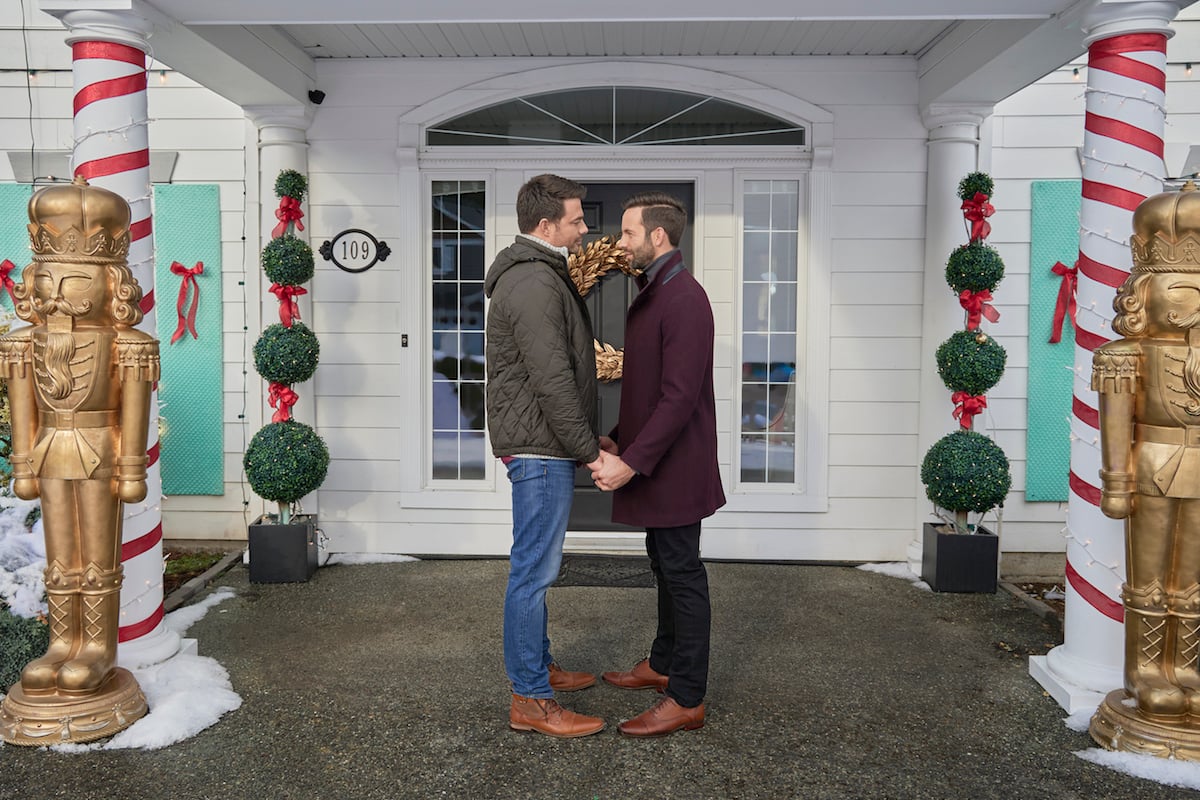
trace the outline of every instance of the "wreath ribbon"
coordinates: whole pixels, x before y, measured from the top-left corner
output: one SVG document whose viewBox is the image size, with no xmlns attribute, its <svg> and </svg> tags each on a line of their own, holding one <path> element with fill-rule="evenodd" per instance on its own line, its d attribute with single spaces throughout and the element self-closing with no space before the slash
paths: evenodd
<svg viewBox="0 0 1200 800">
<path fill-rule="evenodd" d="M 305 228 L 301 220 L 304 215 L 298 200 L 289 196 L 285 196 L 280 199 L 280 204 L 275 214 L 279 222 L 272 231 L 272 239 L 277 238 L 283 235 L 286 231 L 289 223 L 294 223 L 297 229 L 302 232 Z"/>
<path fill-rule="evenodd" d="M 1078 276 L 1078 261 L 1073 267 L 1068 267 L 1061 262 L 1057 262 L 1051 269 L 1054 274 L 1062 276 L 1051 326 L 1052 328 L 1049 343 L 1057 343 L 1061 341 L 1063 325 L 1068 316 L 1073 329 L 1076 325 L 1077 303 L 1076 297 Z"/>
<path fill-rule="evenodd" d="M 952 393 L 952 401 L 956 406 L 952 416 L 960 421 L 960 426 L 964 429 L 971 429 L 973 421 L 973 417 L 981 413 L 987 406 L 986 397 L 982 395 L 972 395 L 964 391 Z"/>
<path fill-rule="evenodd" d="M 290 408 L 295 405 L 298 400 L 298 395 L 289 385 L 277 382 L 270 382 L 269 388 L 268 402 L 271 408 L 278 408 L 272 417 L 272 423 L 289 421 L 291 417 Z"/>
<path fill-rule="evenodd" d="M 964 218 L 971 223 L 970 234 L 971 241 L 981 240 L 986 238 L 990 233 L 991 227 L 986 218 L 992 216 L 995 210 L 994 206 L 988 202 L 989 195 L 978 191 L 972 198 L 964 200 L 960 208 L 963 212 Z"/>
<path fill-rule="evenodd" d="M 995 323 L 1000 319 L 1000 314 L 990 302 L 993 298 L 991 292 L 985 289 L 978 292 L 973 292 L 964 289 L 959 295 L 960 305 L 967 311 L 967 329 L 972 330 L 979 327 L 982 319 L 986 319 L 990 322 Z"/>
<path fill-rule="evenodd" d="M 16 268 L 16 265 L 8 259 L 4 259 L 0 264 L 0 280 L 3 284 L 4 289 L 8 294 L 12 302 L 15 310 L 17 303 L 13 290 L 15 283 L 9 274 Z"/>
<path fill-rule="evenodd" d="M 196 277 L 203 273 L 203 262 L 197 262 L 194 268 L 188 268 L 179 262 L 174 261 L 169 269 L 172 273 L 180 276 L 181 280 L 177 303 L 177 313 L 178 321 L 177 328 L 169 343 L 174 344 L 187 333 L 191 333 L 194 339 L 198 339 L 195 323 L 199 301 L 199 285 Z M 192 302 L 188 309 L 189 286 L 192 290 Z"/>
<path fill-rule="evenodd" d="M 280 320 L 284 326 L 290 328 L 294 320 L 301 319 L 299 308 L 295 298 L 301 295 L 307 294 L 307 290 L 298 286 L 285 284 L 273 283 L 268 291 L 276 295 L 280 303 Z"/>
</svg>

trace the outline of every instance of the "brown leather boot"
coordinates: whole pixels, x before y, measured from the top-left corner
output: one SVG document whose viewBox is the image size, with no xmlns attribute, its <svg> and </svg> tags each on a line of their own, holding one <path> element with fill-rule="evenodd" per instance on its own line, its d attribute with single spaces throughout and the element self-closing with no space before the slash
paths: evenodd
<svg viewBox="0 0 1200 800">
<path fill-rule="evenodd" d="M 703 704 L 690 708 L 680 706 L 673 698 L 665 697 L 649 709 L 631 720 L 620 723 L 618 727 L 621 734 L 636 737 L 651 737 L 664 736 L 679 730 L 695 730 L 704 726 L 705 708 Z"/>
<path fill-rule="evenodd" d="M 585 736 L 600 732 L 607 726 L 603 719 L 578 714 L 563 708 L 553 699 L 528 698 L 513 694 L 510 712 L 510 728 L 519 731 L 536 731 L 556 738 L 573 738 Z"/>
<path fill-rule="evenodd" d="M 583 672 L 565 671 L 555 663 L 550 663 L 549 668 L 549 682 L 552 689 L 556 691 L 566 692 L 575 691 L 587 688 L 595 684 L 596 678 L 594 674 Z"/>
<path fill-rule="evenodd" d="M 668 682 L 668 676 L 657 673 L 650 667 L 648 658 L 637 663 L 632 669 L 622 672 L 604 672 L 602 676 L 603 680 L 620 688 L 629 689 L 639 689 L 654 688 L 660 693 L 665 692 Z"/>
</svg>

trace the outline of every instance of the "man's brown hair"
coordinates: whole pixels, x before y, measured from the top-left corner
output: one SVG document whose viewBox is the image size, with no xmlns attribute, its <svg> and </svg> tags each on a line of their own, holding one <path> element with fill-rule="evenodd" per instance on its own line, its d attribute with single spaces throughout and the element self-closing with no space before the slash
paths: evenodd
<svg viewBox="0 0 1200 800">
<path fill-rule="evenodd" d="M 533 177 L 521 187 L 518 193 L 516 203 L 518 228 L 520 232 L 528 234 L 535 230 L 543 218 L 554 222 L 564 217 L 564 201 L 568 199 L 583 199 L 586 195 L 586 188 L 574 181 L 551 174 L 543 174 Z"/>
<path fill-rule="evenodd" d="M 642 222 L 647 234 L 659 227 L 663 228 L 672 247 L 677 247 L 680 241 L 687 223 L 687 213 L 685 207 L 677 198 L 662 192 L 649 191 L 637 194 L 627 199 L 623 205 L 623 210 L 634 208 L 641 208 Z"/>
</svg>

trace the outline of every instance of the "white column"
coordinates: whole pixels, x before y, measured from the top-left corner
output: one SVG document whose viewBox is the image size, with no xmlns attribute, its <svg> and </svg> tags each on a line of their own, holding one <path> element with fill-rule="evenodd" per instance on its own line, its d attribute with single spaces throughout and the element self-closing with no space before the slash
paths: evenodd
<svg viewBox="0 0 1200 800">
<path fill-rule="evenodd" d="M 935 104 L 923 113 L 923 121 L 929 133 L 928 141 L 924 271 L 919 408 L 918 465 L 932 445 L 959 425 L 954 419 L 950 393 L 938 373 L 934 354 L 938 346 L 953 333 L 963 329 L 963 310 L 945 279 L 946 261 L 953 250 L 969 241 L 957 192 L 961 178 L 978 169 L 980 124 L 993 112 L 991 106 L 960 104 Z M 922 561 L 922 526 L 932 520 L 930 503 L 918 475 L 915 488 L 916 516 L 913 522 L 914 537 L 907 548 L 910 570 L 919 575 Z"/>
<path fill-rule="evenodd" d="M 141 330 L 156 336 L 156 316 L 154 306 L 154 264 L 145 62 L 152 23 L 131 11 L 69 10 L 61 14 L 73 55 L 74 129 L 73 173 L 123 196 L 131 206 L 131 240 L 128 263 L 143 292 Z M 119 662 L 128 668 L 161 662 L 180 650 L 179 636 L 163 627 L 163 563 L 160 464 L 158 458 L 157 390 L 152 395 L 148 443 L 148 494 L 142 503 L 125 505 L 122 539 L 122 562 L 124 569 L 119 630 Z"/>
<path fill-rule="evenodd" d="M 1124 578 L 1124 522 L 1105 517 L 1099 510 L 1099 441 L 1096 393 L 1089 387 L 1094 348 L 1118 337 L 1111 329 L 1115 292 L 1132 267 L 1129 246 L 1133 211 L 1141 200 L 1162 190 L 1166 41 L 1173 32 L 1168 25 L 1179 11 L 1180 3 L 1109 0 L 1094 7 L 1084 18 L 1085 43 L 1089 46 L 1085 125 L 1075 370 L 1067 527 L 1065 641 L 1043 657 L 1030 658 L 1030 674 L 1070 713 L 1096 707 L 1106 693 L 1123 685 L 1123 608 L 1120 589 Z"/>
</svg>

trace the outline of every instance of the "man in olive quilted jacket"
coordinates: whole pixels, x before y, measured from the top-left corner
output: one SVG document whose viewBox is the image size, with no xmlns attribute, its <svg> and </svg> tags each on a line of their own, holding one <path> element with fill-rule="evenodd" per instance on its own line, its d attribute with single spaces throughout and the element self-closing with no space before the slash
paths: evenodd
<svg viewBox="0 0 1200 800">
<path fill-rule="evenodd" d="M 485 291 L 490 299 L 486 328 L 487 406 L 488 428 L 494 454 L 505 462 L 512 486 L 513 540 L 504 610 L 504 659 L 513 694 L 509 727 L 559 737 L 576 737 L 597 733 L 605 727 L 603 719 L 576 714 L 557 705 L 553 692 L 583 689 L 595 683 L 595 675 L 559 669 L 551 655 L 547 628 L 546 592 L 558 574 L 578 463 L 596 470 L 603 464 L 596 426 L 596 370 L 590 314 L 567 272 L 567 254 L 579 246 L 586 231 L 581 202 L 587 190 L 573 181 L 547 174 L 532 178 L 519 191 L 516 204 L 519 233 L 514 243 L 499 253 L 486 275 Z"/>
</svg>

